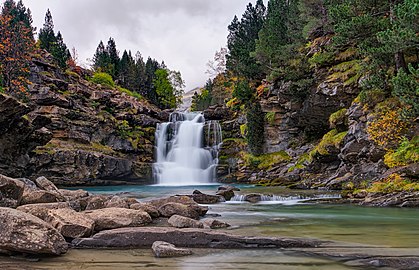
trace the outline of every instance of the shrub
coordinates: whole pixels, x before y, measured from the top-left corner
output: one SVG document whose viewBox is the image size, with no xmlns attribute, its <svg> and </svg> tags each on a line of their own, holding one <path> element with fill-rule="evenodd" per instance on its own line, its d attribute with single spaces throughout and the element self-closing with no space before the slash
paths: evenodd
<svg viewBox="0 0 419 270">
<path fill-rule="evenodd" d="M 121 87 L 117 86 L 117 89 L 121 92 L 126 93 L 128 95 L 138 99 L 138 100 L 142 100 L 143 98 L 143 96 L 137 92 L 134 92 L 128 89 Z"/>
<path fill-rule="evenodd" d="M 382 147 L 387 150 L 389 150 L 397 146 L 402 140 L 404 135 L 408 128 L 408 122 L 400 117 L 401 109 L 397 110 L 392 110 L 385 112 L 381 113 L 376 119 L 371 121 L 367 126 L 367 130 L 372 140 L 378 145 Z"/>
<path fill-rule="evenodd" d="M 398 174 L 394 173 L 389 176 L 381 181 L 374 182 L 371 186 L 371 187 L 367 189 L 368 192 L 377 193 L 390 193 L 394 192 L 411 191 L 419 191 L 419 183 L 417 183 L 413 182 L 408 179 L 404 178 Z"/>
<path fill-rule="evenodd" d="M 377 104 L 385 100 L 387 96 L 387 94 L 384 90 L 378 89 L 373 89 L 369 90 L 365 90 L 361 91 L 357 98 L 357 100 L 363 104 L 371 108 L 375 106 Z"/>
<path fill-rule="evenodd" d="M 115 87 L 115 84 L 111 76 L 111 75 L 108 74 L 103 72 L 98 72 L 94 74 L 90 81 L 97 84 L 105 85 L 111 87 Z"/>
<path fill-rule="evenodd" d="M 413 163 L 419 162 L 419 136 L 416 136 L 409 141 L 408 139 L 404 138 L 402 142 L 399 147 L 395 151 L 391 150 L 385 154 L 384 159 L 385 164 L 390 168 L 398 166 L 404 166 Z"/>
<path fill-rule="evenodd" d="M 402 111 L 407 115 L 415 118 L 419 116 L 419 68 L 415 69 L 413 66 L 409 65 L 409 70 L 410 74 L 406 74 L 403 70 L 400 70 L 397 75 L 392 79 L 393 87 L 393 95 L 397 97 L 404 103 L 408 106 Z"/>
<path fill-rule="evenodd" d="M 275 121 L 275 117 L 276 113 L 274 112 L 267 112 L 265 116 L 266 121 L 270 124 L 272 125 Z"/>
<path fill-rule="evenodd" d="M 310 67 L 318 68 L 329 65 L 333 62 L 334 58 L 334 54 L 331 52 L 315 52 L 312 57 L 308 59 L 308 61 L 310 65 Z"/>
</svg>

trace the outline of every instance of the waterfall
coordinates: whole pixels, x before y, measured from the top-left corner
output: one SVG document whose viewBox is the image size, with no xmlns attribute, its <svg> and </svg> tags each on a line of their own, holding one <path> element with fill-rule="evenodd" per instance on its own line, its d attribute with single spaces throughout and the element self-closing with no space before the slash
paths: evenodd
<svg viewBox="0 0 419 270">
<path fill-rule="evenodd" d="M 175 185 L 173 186 L 204 184 L 216 181 L 216 170 L 218 162 L 218 151 L 222 141 L 221 127 L 217 121 L 205 121 L 203 114 L 199 113 L 183 113 L 175 112 L 170 115 L 169 122 L 158 124 L 155 135 L 155 162 L 153 165 L 153 177 L 157 184 L 164 185 Z"/>
</svg>

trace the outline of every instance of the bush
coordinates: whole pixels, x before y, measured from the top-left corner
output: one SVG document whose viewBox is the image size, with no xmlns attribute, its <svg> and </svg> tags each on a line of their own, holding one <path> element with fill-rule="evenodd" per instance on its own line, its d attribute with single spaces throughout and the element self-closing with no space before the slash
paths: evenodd
<svg viewBox="0 0 419 270">
<path fill-rule="evenodd" d="M 406 74 L 403 70 L 400 70 L 397 75 L 392 79 L 393 87 L 393 95 L 397 97 L 404 103 L 408 106 L 402 111 L 408 116 L 415 118 L 419 116 L 419 68 L 416 69 L 409 65 L 409 70 L 410 74 Z"/>
<path fill-rule="evenodd" d="M 128 89 L 121 87 L 117 86 L 117 89 L 121 92 L 126 93 L 128 95 L 138 99 L 138 100 L 142 100 L 143 98 L 143 96 L 137 92 L 134 92 Z"/>
<path fill-rule="evenodd" d="M 416 183 L 412 182 L 408 179 L 404 178 L 398 174 L 394 173 L 389 176 L 388 177 L 381 181 L 374 182 L 371 187 L 367 189 L 368 192 L 377 193 L 390 193 L 394 192 L 411 191 L 419 191 L 419 183 Z"/>
<path fill-rule="evenodd" d="M 108 74 L 103 72 L 98 72 L 94 74 L 90 81 L 94 83 L 108 86 L 113 88 L 114 86 L 115 88 L 115 84 L 111 76 L 111 75 Z"/>
<path fill-rule="evenodd" d="M 398 166 L 404 166 L 413 163 L 419 162 L 419 136 L 415 136 L 412 140 L 404 139 L 398 148 L 394 151 L 391 150 L 385 154 L 384 160 L 385 164 L 390 168 Z"/>
<path fill-rule="evenodd" d="M 377 118 L 369 123 L 367 127 L 367 131 L 374 142 L 378 145 L 382 147 L 387 150 L 393 149 L 395 147 L 400 143 L 404 135 L 408 128 L 408 122 L 400 117 L 401 109 L 397 110 L 390 110 L 386 112 L 379 114 Z"/>
</svg>

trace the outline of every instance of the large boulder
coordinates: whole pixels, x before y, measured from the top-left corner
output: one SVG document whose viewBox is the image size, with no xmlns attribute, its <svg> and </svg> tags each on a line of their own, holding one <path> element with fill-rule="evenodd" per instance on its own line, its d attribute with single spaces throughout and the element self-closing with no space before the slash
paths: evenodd
<svg viewBox="0 0 419 270">
<path fill-rule="evenodd" d="M 186 217 L 178 215 L 173 215 L 168 219 L 168 223 L 173 227 L 180 228 L 203 228 L 204 226 L 202 223 L 202 222 Z"/>
<path fill-rule="evenodd" d="M 38 177 L 35 181 L 36 184 L 40 189 L 53 192 L 58 192 L 58 188 L 49 180 L 45 177 L 41 176 L 42 177 Z"/>
<path fill-rule="evenodd" d="M 152 246 L 152 250 L 155 256 L 155 257 L 162 258 L 167 258 L 184 256 L 191 255 L 192 251 L 188 249 L 182 248 L 178 248 L 174 245 L 163 241 L 155 241 Z"/>
<path fill-rule="evenodd" d="M 32 215 L 10 208 L 0 208 L 0 251 L 17 252 L 36 254 L 46 254 L 59 255 L 67 252 L 68 246 L 64 238 L 57 230 L 47 223 L 40 219 Z"/>
<path fill-rule="evenodd" d="M 87 217 L 83 214 L 75 211 L 69 208 L 62 208 L 58 209 L 52 209 L 47 212 L 46 221 L 58 230 L 64 237 L 73 238 L 86 237 L 90 236 L 93 232 L 95 222 L 91 219 Z"/>
<path fill-rule="evenodd" d="M 106 203 L 110 200 L 111 196 L 105 195 L 94 195 L 83 198 L 82 198 L 79 200 L 81 205 L 83 206 L 83 209 L 88 210 L 92 210 L 101 209 L 106 207 Z"/>
<path fill-rule="evenodd" d="M 65 201 L 65 199 L 62 195 L 57 192 L 48 191 L 42 190 L 39 190 L 35 191 L 26 193 L 23 195 L 21 203 L 22 205 L 27 204 L 52 203 L 57 202 L 61 202 Z"/>
<path fill-rule="evenodd" d="M 170 202 L 165 204 L 158 208 L 158 210 L 161 216 L 166 217 L 170 217 L 174 215 L 178 215 L 195 219 L 199 218 L 200 214 L 197 210 L 192 207 L 188 205 L 181 204 L 179 203 Z"/>
<path fill-rule="evenodd" d="M 126 200 L 118 196 L 114 196 L 108 200 L 105 204 L 105 208 L 130 208 L 129 205 Z"/>
<path fill-rule="evenodd" d="M 153 200 L 146 202 L 154 206 L 158 209 L 168 203 L 176 203 L 181 204 L 188 207 L 199 214 L 200 216 L 204 216 L 208 210 L 208 207 L 204 206 L 201 206 L 198 204 L 191 198 L 187 196 L 182 196 L 176 195 L 178 196 L 173 196 L 165 198 Z M 183 214 L 178 214 L 181 215 Z"/>
<path fill-rule="evenodd" d="M 104 230 L 124 227 L 128 227 L 143 226 L 152 222 L 152 220 L 149 214 L 143 211 L 123 208 L 104 208 L 101 209 L 85 211 L 84 214 L 95 222 L 95 231 L 99 231 Z"/>
<path fill-rule="evenodd" d="M 130 209 L 139 210 L 146 212 L 152 217 L 155 218 L 159 217 L 160 215 L 157 208 L 154 206 L 150 204 L 146 203 L 140 203 L 138 202 L 130 205 Z"/>
<path fill-rule="evenodd" d="M 17 210 L 33 215 L 45 221 L 48 215 L 48 211 L 52 209 L 59 209 L 70 208 L 70 204 L 67 202 L 56 202 L 54 203 L 45 203 L 31 204 L 23 205 L 18 207 Z"/>
<path fill-rule="evenodd" d="M 20 203 L 24 190 L 24 184 L 18 180 L 4 176 L 5 175 L 0 175 L 0 207 L 9 207 L 16 208 Z"/>
<path fill-rule="evenodd" d="M 88 197 L 89 195 L 90 194 L 86 191 L 81 189 L 76 190 L 58 189 L 59 193 L 68 201 L 74 201 L 79 199 Z"/>
</svg>

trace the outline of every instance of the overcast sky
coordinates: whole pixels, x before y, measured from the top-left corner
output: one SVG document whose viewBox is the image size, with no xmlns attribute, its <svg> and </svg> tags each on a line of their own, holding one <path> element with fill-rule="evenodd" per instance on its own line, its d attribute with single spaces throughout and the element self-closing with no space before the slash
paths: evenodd
<svg viewBox="0 0 419 270">
<path fill-rule="evenodd" d="M 215 51 L 226 46 L 227 28 L 235 14 L 240 18 L 249 2 L 255 2 L 255 0 L 117 0 L 23 0 L 25 6 L 31 8 L 34 24 L 38 31 L 42 27 L 47 7 L 51 11 L 56 32 L 60 30 L 69 49 L 75 47 L 78 52 L 80 62 L 87 63 L 86 59 L 92 57 L 100 40 L 107 42 L 110 36 L 114 38 L 121 56 L 124 49 L 131 50 L 134 56 L 136 51 L 140 51 L 145 60 L 149 55 L 159 61 L 164 60 L 169 69 L 180 71 L 186 83 L 186 91 L 198 86 L 203 86 L 208 77 L 206 73 L 206 63 L 213 58 Z"/>
</svg>

